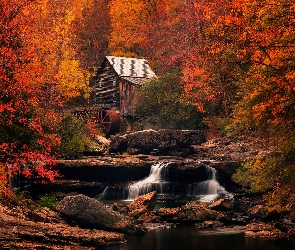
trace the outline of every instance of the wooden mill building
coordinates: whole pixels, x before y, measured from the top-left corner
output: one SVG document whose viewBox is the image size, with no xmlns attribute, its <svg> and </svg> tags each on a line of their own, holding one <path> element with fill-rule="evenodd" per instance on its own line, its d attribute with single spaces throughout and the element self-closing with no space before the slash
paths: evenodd
<svg viewBox="0 0 295 250">
<path fill-rule="evenodd" d="M 97 72 L 96 76 L 92 79 L 91 84 L 93 91 L 93 98 L 94 104 L 101 106 L 104 108 L 118 111 L 120 115 L 124 117 L 129 116 L 134 116 L 135 112 L 136 93 L 138 88 L 150 78 L 155 77 L 155 73 L 154 73 L 145 59 L 131 58 L 110 56 L 106 56 Z"/>
<path fill-rule="evenodd" d="M 145 59 L 131 58 L 110 56 L 106 56 L 96 74 L 91 80 L 92 94 L 92 103 L 97 107 L 99 107 L 98 118 L 99 122 L 107 133 L 113 133 L 117 132 L 119 126 L 120 120 L 135 116 L 135 108 L 137 97 L 137 91 L 141 85 L 142 85 L 150 78 L 155 77 L 155 73 L 154 73 Z"/>
</svg>

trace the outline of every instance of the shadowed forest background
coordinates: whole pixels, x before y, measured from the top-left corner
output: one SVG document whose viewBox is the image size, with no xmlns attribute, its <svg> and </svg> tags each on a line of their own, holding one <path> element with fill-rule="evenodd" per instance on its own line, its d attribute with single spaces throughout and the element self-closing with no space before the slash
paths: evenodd
<svg viewBox="0 0 295 250">
<path fill-rule="evenodd" d="M 2 195 L 10 195 L 8 180 L 10 175 L 20 170 L 27 176 L 35 175 L 53 180 L 57 174 L 50 168 L 60 156 L 82 152 L 93 134 L 100 133 L 93 125 L 80 122 L 62 112 L 64 107 L 83 105 L 91 102 L 89 80 L 95 73 L 105 55 L 146 58 L 158 77 L 145 84 L 139 93 L 138 112 L 141 116 L 158 115 L 163 125 L 173 121 L 180 129 L 206 128 L 209 137 L 218 136 L 248 136 L 259 142 L 259 138 L 266 138 L 269 146 L 278 147 L 278 153 L 268 158 L 256 159 L 243 165 L 235 176 L 237 181 L 254 192 L 262 193 L 270 207 L 282 211 L 294 211 L 295 195 L 295 134 L 295 3 L 290 0 L 181 0 L 49 0 L 0 0 L 0 159 L 0 183 Z"/>
</svg>

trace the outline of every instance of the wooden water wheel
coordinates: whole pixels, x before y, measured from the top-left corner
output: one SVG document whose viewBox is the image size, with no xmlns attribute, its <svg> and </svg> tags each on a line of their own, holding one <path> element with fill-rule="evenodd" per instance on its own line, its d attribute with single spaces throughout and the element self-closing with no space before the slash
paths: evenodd
<svg viewBox="0 0 295 250">
<path fill-rule="evenodd" d="M 118 132 L 119 132 L 120 126 L 120 118 L 116 111 L 112 110 L 105 110 L 101 109 L 98 113 L 98 122 L 101 127 L 103 130 L 107 135 L 114 134 Z"/>
</svg>

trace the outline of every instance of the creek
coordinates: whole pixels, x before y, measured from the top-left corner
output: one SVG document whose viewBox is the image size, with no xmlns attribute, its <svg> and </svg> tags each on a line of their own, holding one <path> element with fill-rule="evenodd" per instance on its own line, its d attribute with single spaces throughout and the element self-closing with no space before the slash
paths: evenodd
<svg viewBox="0 0 295 250">
<path fill-rule="evenodd" d="M 149 231 L 144 237 L 134 238 L 129 240 L 130 244 L 119 247 L 113 249 L 115 250 L 179 250 L 183 249 L 188 250 L 288 250 L 295 249 L 295 241 L 281 240 L 272 241 L 270 240 L 261 240 L 250 238 L 244 236 L 244 228 L 240 226 L 239 227 L 227 228 L 205 229 L 199 230 L 195 228 L 191 227 L 160 228 Z"/>
<path fill-rule="evenodd" d="M 245 237 L 244 232 L 244 226 L 224 227 L 220 228 L 202 229 L 191 226 L 180 226 L 176 224 L 158 225 L 151 224 L 149 230 L 145 236 L 141 237 L 131 237 L 126 245 L 111 249 L 118 250 L 177 250 L 181 249 L 190 250 L 202 249 L 211 250 L 259 250 L 263 249 L 278 250 L 284 250 L 295 249 L 295 241 L 281 240 L 261 240 Z M 213 167 L 206 166 L 207 176 L 207 180 L 197 182 L 182 184 L 175 182 L 169 181 L 169 168 L 167 163 L 157 163 L 151 166 L 150 173 L 147 177 L 138 181 L 126 183 L 126 185 L 115 190 L 122 193 L 117 197 L 122 197 L 122 200 L 109 200 L 105 199 L 113 188 L 106 187 L 103 192 L 96 197 L 104 202 L 108 206 L 115 202 L 124 206 L 139 196 L 153 191 L 157 191 L 158 197 L 158 201 L 154 209 L 157 210 L 161 207 L 171 207 L 182 206 L 189 200 L 200 200 L 208 204 L 210 204 L 220 198 L 225 197 L 233 200 L 233 195 L 220 185 L 217 179 L 217 172 Z M 174 197 L 181 197 L 175 200 Z"/>
<path fill-rule="evenodd" d="M 198 182 L 182 183 L 169 180 L 169 169 L 168 167 L 169 163 L 160 162 L 152 165 L 148 176 L 141 180 L 133 182 L 129 182 L 119 188 L 115 188 L 116 196 L 110 193 L 114 192 L 114 188 L 107 186 L 102 193 L 96 196 L 97 199 L 102 200 L 108 200 L 108 197 L 115 197 L 113 196 L 121 197 L 121 200 L 132 201 L 139 196 L 153 191 L 157 191 L 159 202 L 166 202 L 171 204 L 171 202 L 176 200 L 181 203 L 190 200 L 200 200 L 207 203 L 211 203 L 221 197 L 232 199 L 233 195 L 225 190 L 225 188 L 220 185 L 216 178 L 216 169 L 204 164 L 206 171 L 206 180 Z"/>
</svg>

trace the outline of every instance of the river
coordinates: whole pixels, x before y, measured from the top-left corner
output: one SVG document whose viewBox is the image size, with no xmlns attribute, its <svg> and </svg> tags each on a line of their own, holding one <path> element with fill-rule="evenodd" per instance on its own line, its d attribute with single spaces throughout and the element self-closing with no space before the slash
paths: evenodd
<svg viewBox="0 0 295 250">
<path fill-rule="evenodd" d="M 112 250 L 288 250 L 295 249 L 295 241 L 281 240 L 265 240 L 249 238 L 244 236 L 244 227 L 238 225 L 237 227 L 229 228 L 205 229 L 199 230 L 193 227 L 183 227 L 159 228 L 149 231 L 145 236 L 141 237 L 132 238 L 128 240 L 129 244 L 116 248 L 112 248 Z"/>
<path fill-rule="evenodd" d="M 244 232 L 244 227 L 240 226 L 209 229 L 204 229 L 200 230 L 195 227 L 187 226 L 177 227 L 173 226 L 168 228 L 155 227 L 148 231 L 146 235 L 142 237 L 134 237 L 128 239 L 128 244 L 123 246 L 111 249 L 120 250 L 288 250 L 295 249 L 295 241 L 281 240 L 262 240 L 245 237 Z M 114 202 L 125 205 L 140 195 L 145 194 L 152 191 L 156 191 L 163 196 L 171 194 L 173 183 L 169 182 L 167 171 L 167 164 L 161 163 L 156 163 L 151 168 L 150 175 L 144 179 L 137 182 L 133 183 L 126 188 L 127 195 L 121 195 L 129 200 L 114 201 L 108 200 L 102 201 L 109 206 Z M 215 200 L 221 195 L 230 198 L 234 197 L 222 187 L 216 180 L 216 170 L 208 166 L 207 169 L 208 175 L 208 179 L 199 183 L 189 184 L 185 195 L 195 196 L 195 198 L 199 197 L 201 201 L 209 203 Z M 183 204 L 165 202 L 163 203 L 158 202 L 153 210 L 158 210 L 161 206 L 168 207 L 182 206 Z M 104 192 L 96 198 L 103 199 L 108 191 L 108 186 Z"/>
</svg>

